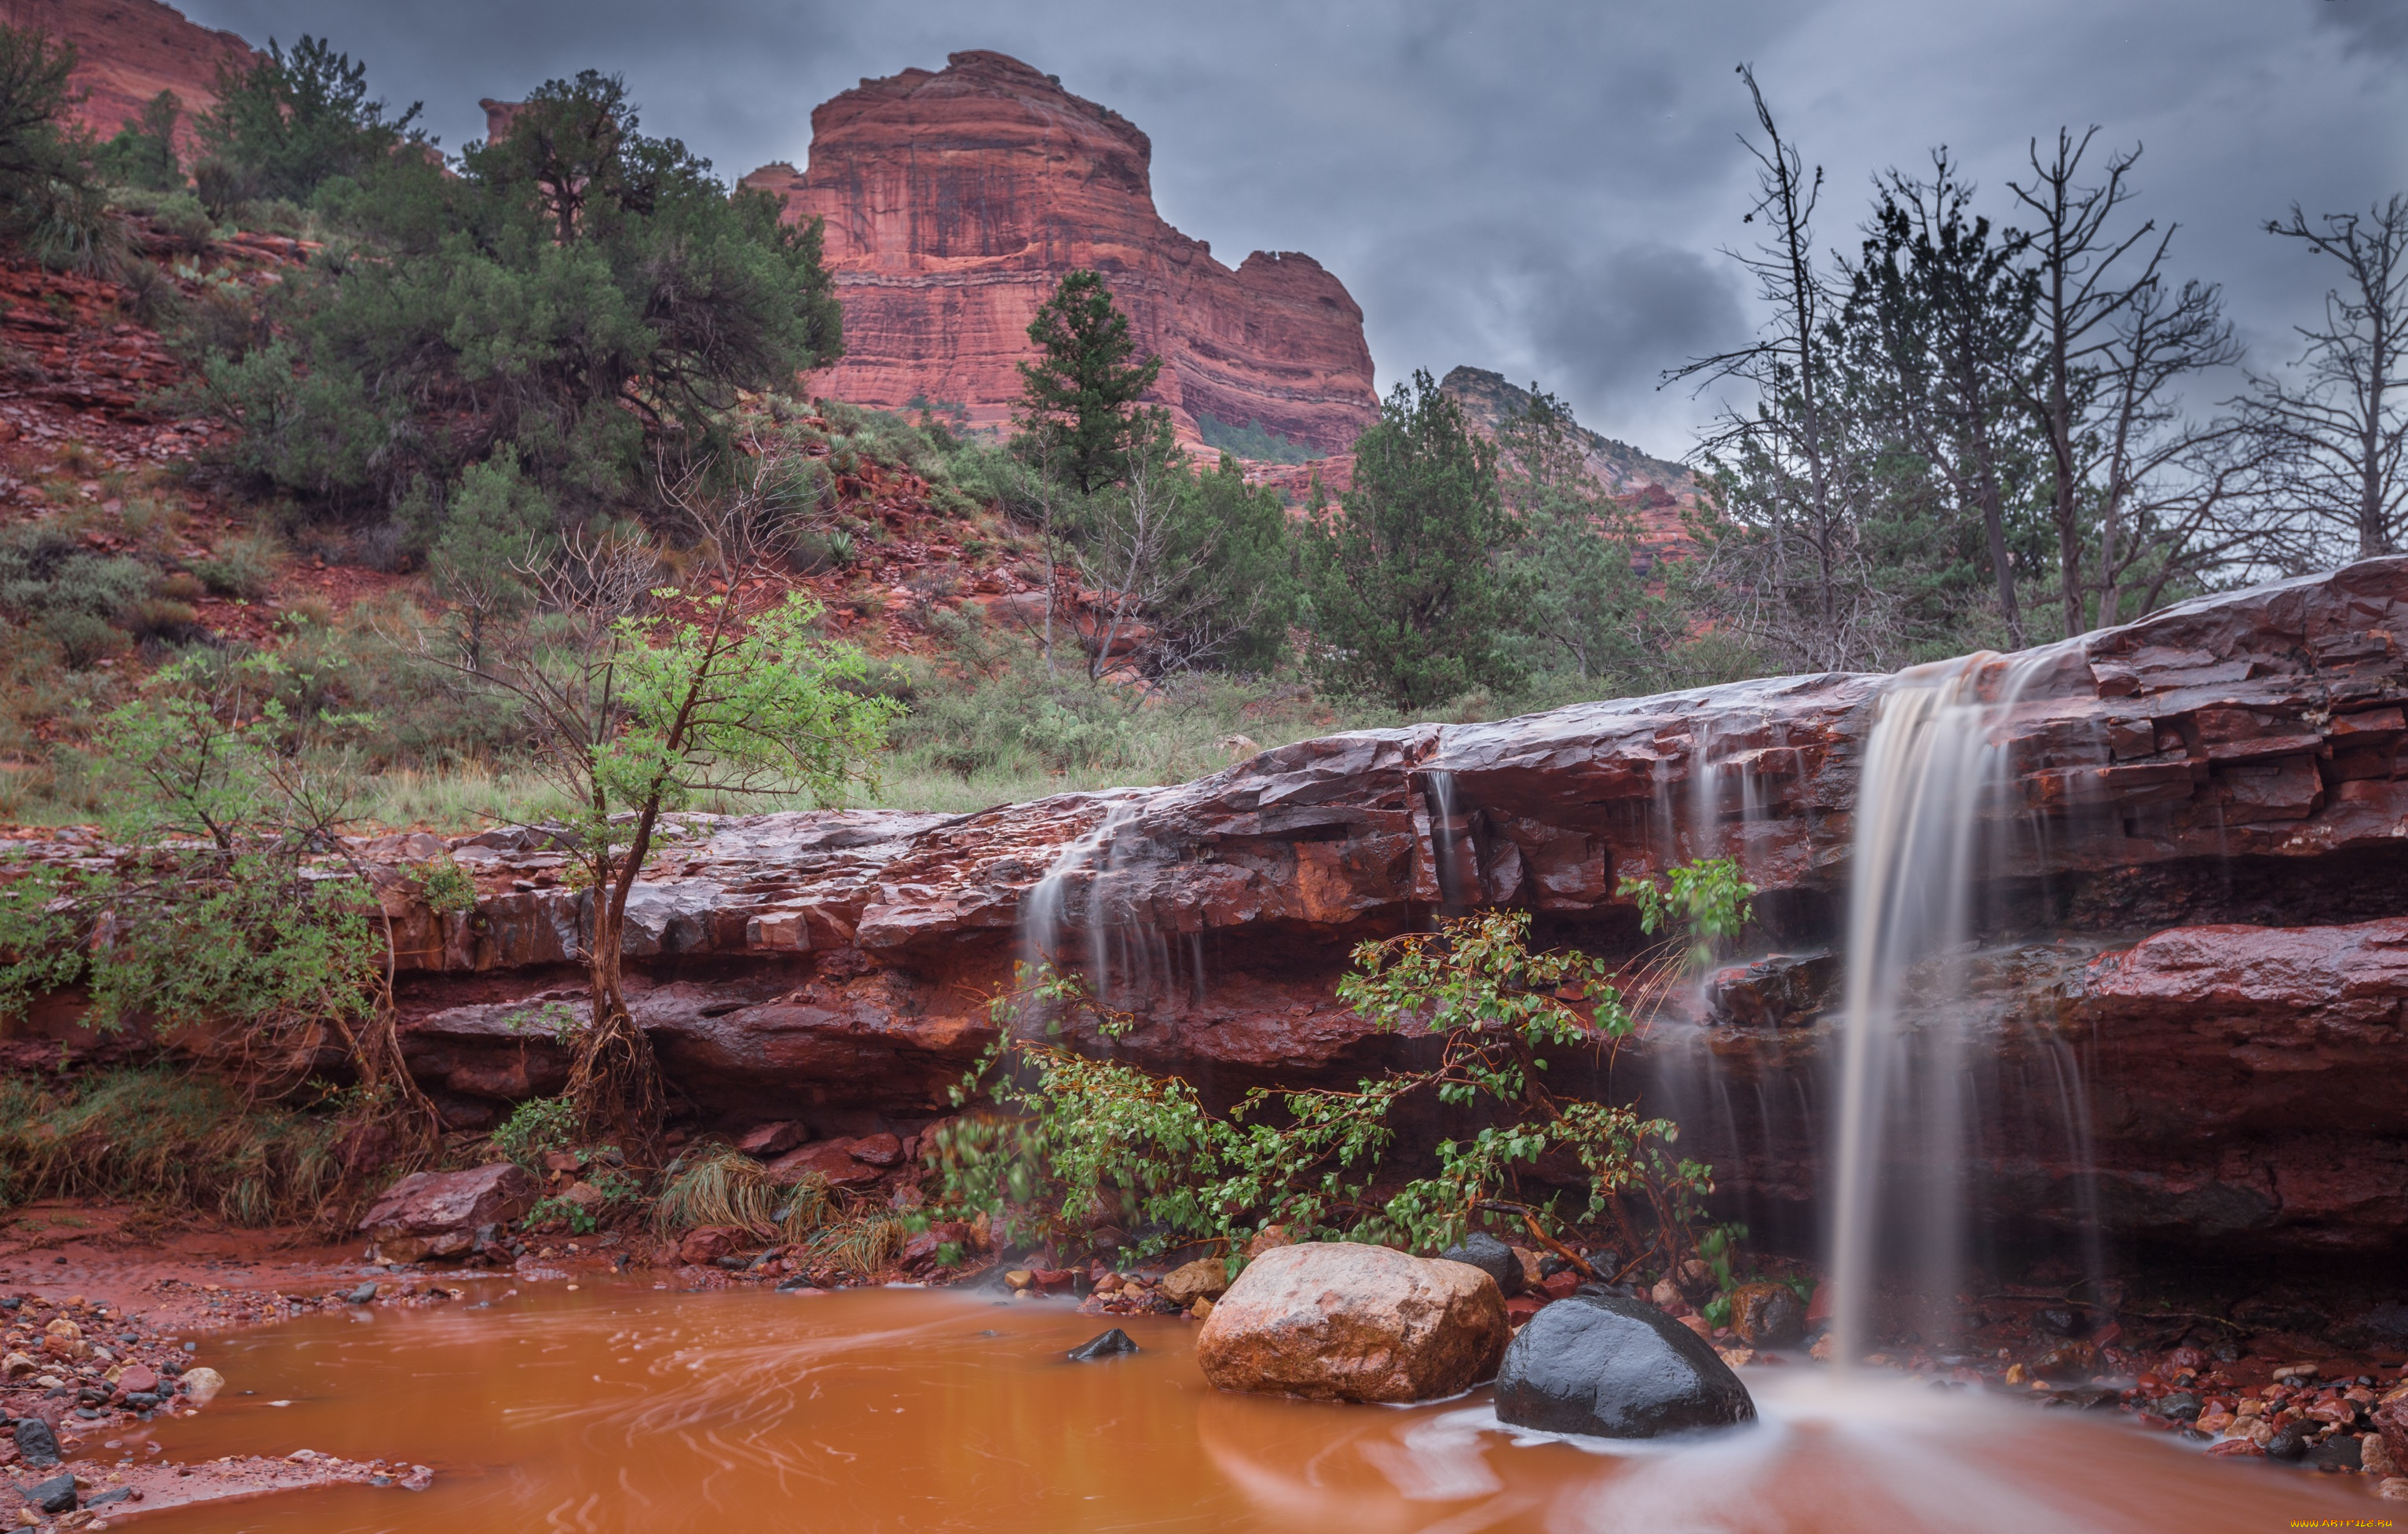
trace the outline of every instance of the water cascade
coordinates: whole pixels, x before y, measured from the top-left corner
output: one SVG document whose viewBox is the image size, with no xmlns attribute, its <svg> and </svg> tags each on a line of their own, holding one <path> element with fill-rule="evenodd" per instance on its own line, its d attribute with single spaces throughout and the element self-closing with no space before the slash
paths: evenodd
<svg viewBox="0 0 2408 1534">
<path fill-rule="evenodd" d="M 1984 1114 L 1997 1111 L 2004 1074 L 1967 1057 L 1963 976 L 1978 920 L 1976 891 L 2004 867 L 2017 838 L 2034 835 L 2030 817 L 2008 798 L 2010 758 L 2000 730 L 2028 686 L 2060 659 L 2061 645 L 2006 657 L 1988 652 L 1902 671 L 1879 699 L 1860 773 L 1847 920 L 1836 1155 L 1829 1170 L 1832 1215 L 1829 1237 L 1835 1351 L 1842 1361 L 1861 1357 L 1869 1345 L 1871 1291 L 1885 1256 L 1908 1255 L 1917 1293 L 1930 1311 L 1921 1321 L 1927 1340 L 1944 1334 L 1968 1238 L 1965 1181 Z M 2054 1114 L 2080 1190 L 2086 1188 L 2087 1115 L 2079 1065 L 2052 1035 L 2034 1039 L 2049 1078 L 2041 1103 L 2028 1097 L 2014 1110 Z"/>
<path fill-rule="evenodd" d="M 1023 901 L 1019 925 L 1020 959 L 1032 969 L 1044 962 L 1078 970 L 1099 1003 L 1124 1011 L 1168 998 L 1183 984 L 1199 996 L 1204 977 L 1200 938 L 1191 936 L 1183 956 L 1148 914 L 1137 909 L 1136 892 L 1122 875 L 1135 864 L 1135 846 L 1127 833 L 1151 795 L 1141 790 L 1118 791 L 1095 824 L 1066 845 Z"/>
</svg>

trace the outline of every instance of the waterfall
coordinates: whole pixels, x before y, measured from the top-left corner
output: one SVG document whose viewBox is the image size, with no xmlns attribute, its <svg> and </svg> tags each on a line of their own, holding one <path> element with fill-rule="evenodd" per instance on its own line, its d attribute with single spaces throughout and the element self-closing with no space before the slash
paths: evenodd
<svg viewBox="0 0 2408 1534">
<path fill-rule="evenodd" d="M 1866 1352 L 1876 1268 L 1902 1233 L 1914 1252 L 1918 1293 L 1936 1307 L 1951 1304 L 1966 1236 L 1963 1177 L 1973 1112 L 1963 1057 L 1962 1010 L 1946 1004 L 1959 983 L 1949 972 L 1972 934 L 1973 891 L 2004 850 L 2000 832 L 2014 824 L 2016 807 L 2004 802 L 2011 765 L 2000 731 L 2026 687 L 2058 658 L 2058 646 L 2005 657 L 1988 652 L 1902 671 L 1880 696 L 1859 775 L 1847 925 L 1837 1151 L 1829 1238 L 1835 1356 L 1846 1364 Z M 1911 970 L 1941 959 L 1940 996 L 1925 987 L 1914 999 L 1938 1004 L 1938 1022 L 1911 1029 L 1900 1019 Z M 2084 1107 L 2075 1092 L 2064 1097 L 2069 1115 Z"/>
<path fill-rule="evenodd" d="M 1135 905 L 1121 875 L 1135 864 L 1136 848 L 1123 837 L 1151 796 L 1140 791 L 1123 791 L 1086 831 L 1065 845 L 1042 877 L 1024 897 L 1018 925 L 1021 961 L 1031 968 L 1045 963 L 1078 970 L 1096 1001 L 1125 1011 L 1168 996 L 1180 979 L 1178 958 L 1165 934 Z M 1192 935 L 1186 944 L 1191 983 L 1200 996 L 1204 969 L 1200 935 Z"/>
</svg>

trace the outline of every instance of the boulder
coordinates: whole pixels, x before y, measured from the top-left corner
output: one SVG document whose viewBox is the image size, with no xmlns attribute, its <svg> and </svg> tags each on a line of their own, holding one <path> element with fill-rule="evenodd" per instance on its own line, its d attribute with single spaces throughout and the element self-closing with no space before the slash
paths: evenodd
<svg viewBox="0 0 2408 1534">
<path fill-rule="evenodd" d="M 1788 1347 L 1802 1340 L 1806 1326 L 1806 1307 L 1790 1285 L 1777 1283 L 1759 1283 L 1741 1285 L 1730 1293 L 1732 1327 L 1750 1347 Z"/>
<path fill-rule="evenodd" d="M 1497 1283 L 1503 1297 L 1509 1299 L 1520 1293 L 1526 1281 L 1523 1264 L 1514 1251 L 1503 1241 L 1484 1231 L 1476 1231 L 1469 1234 L 1463 1242 L 1441 1253 L 1442 1259 L 1466 1264 L 1489 1274 Z"/>
<path fill-rule="evenodd" d="M 1216 1299 L 1231 1286 L 1226 1265 L 1222 1258 L 1198 1258 L 1173 1270 L 1163 1278 L 1157 1286 L 1157 1293 L 1185 1310 L 1199 1298 Z"/>
<path fill-rule="evenodd" d="M 679 1258 L 687 1264 L 708 1267 L 735 1253 L 740 1242 L 750 1234 L 732 1226 L 706 1226 L 689 1230 L 681 1240 L 679 1248 Z"/>
<path fill-rule="evenodd" d="M 396 1183 L 365 1213 L 357 1228 L 375 1241 L 387 1260 L 408 1262 L 428 1257 L 464 1254 L 474 1248 L 479 1226 L 514 1223 L 533 1207 L 538 1192 L 534 1177 L 515 1163 L 500 1162 L 462 1171 L 416 1173 Z"/>
<path fill-rule="evenodd" d="M 882 1174 L 882 1167 L 855 1158 L 855 1140 L 840 1138 L 816 1141 L 800 1147 L 769 1163 L 767 1169 L 775 1182 L 786 1184 L 801 1182 L 807 1175 L 818 1174 L 833 1186 L 859 1188 L 875 1183 Z"/>
<path fill-rule="evenodd" d="M 1501 1294 L 1490 1275 L 1459 1262 L 1419 1258 L 1381 1246 L 1317 1241 L 1274 1249 L 1251 1263 L 1218 1300 L 1197 1335 L 1197 1362 L 1216 1388 L 1332 1400 L 1402 1403 L 1456 1395 L 1493 1376 L 1510 1334 Z"/>
<path fill-rule="evenodd" d="M 778 1121 L 755 1126 L 737 1140 L 736 1149 L 748 1156 L 765 1160 L 781 1155 L 804 1143 L 809 1138 L 808 1129 L 803 1124 L 793 1121 Z"/>
<path fill-rule="evenodd" d="M 1496 1413 L 1504 1424 L 1553 1431 L 1631 1440 L 1752 1422 L 1756 1412 L 1745 1386 L 1708 1342 L 1678 1322 L 1642 1302 L 1608 1296 L 1579 1294 L 1542 1309 L 1516 1336 L 1505 1353 L 1496 1389 Z"/>
</svg>

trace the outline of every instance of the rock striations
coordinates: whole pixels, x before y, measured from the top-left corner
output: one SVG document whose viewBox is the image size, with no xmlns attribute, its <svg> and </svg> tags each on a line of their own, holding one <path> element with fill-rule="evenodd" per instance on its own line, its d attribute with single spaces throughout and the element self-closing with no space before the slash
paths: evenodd
<svg viewBox="0 0 2408 1534">
<path fill-rule="evenodd" d="M 1395 1046 L 1333 997 L 1350 944 L 1479 904 L 1532 910 L 1543 939 L 1627 954 L 1642 943 L 1616 882 L 1704 855 L 1735 855 L 1754 882 L 1770 951 L 1706 977 L 1617 1053 L 1560 1062 L 1554 1081 L 1671 1113 L 1744 1219 L 1776 1222 L 1814 1197 L 1838 1020 L 1832 1008 L 1862 753 L 1885 678 L 1823 674 L 1591 704 L 1494 723 L 1355 732 L 1281 747 L 1192 784 L 1056 796 L 962 816 L 863 811 L 684 819 L 638 889 L 627 929 L 632 1001 L 682 1097 L 717 1125 L 794 1122 L 818 1136 L 912 1135 L 995 1035 L 980 996 L 1034 947 L 1087 968 L 1139 1016 L 1125 1038 L 1071 1037 L 1222 1096 L 1274 1081 L 1353 1082 Z M 2010 1106 L 2079 1080 L 2097 1177 L 2086 1183 L 2060 1129 L 2010 1113 L 1985 1127 L 1980 1197 L 1995 1215 L 2049 1225 L 2086 1206 L 2130 1234 L 2297 1249 L 2390 1251 L 2408 1212 L 2408 562 L 2391 558 L 2196 602 L 2047 650 L 2000 731 L 2011 769 L 1987 815 L 2016 828 L 1983 898 L 1994 910 L 1959 1011 L 1979 1035 L 1971 1068 L 1998 1077 L 1976 1097 Z M 414 868 L 447 845 L 423 834 L 372 843 L 400 947 L 407 1054 L 456 1126 L 490 1125 L 513 1099 L 561 1089 L 566 1065 L 540 1022 L 547 1005 L 577 1003 L 582 902 L 538 831 L 506 830 L 449 844 L 481 891 L 474 911 L 438 917 L 417 898 Z M 5 1048 L 32 1061 L 93 1047 L 64 1005 L 38 1010 Z M 19 845 L 31 857 L 93 857 L 91 844 Z"/>
<path fill-rule="evenodd" d="M 1101 271 L 1130 315 L 1140 345 L 1166 363 L 1155 396 L 1192 442 L 1205 414 L 1234 426 L 1250 423 L 1321 452 L 1343 451 L 1377 410 L 1361 311 L 1338 279 L 1302 253 L 1255 251 L 1233 271 L 1159 217 L 1151 197 L 1148 136 L 1116 112 L 1066 92 L 1057 80 L 999 52 L 954 52 L 942 71 L 913 69 L 847 91 L 814 110 L 808 168 L 769 165 L 744 179 L 784 198 L 790 219 L 821 218 L 845 312 L 846 357 L 811 383 L 816 392 L 882 409 L 933 408 L 978 428 L 1003 425 L 1020 389 L 1015 364 L 1032 354 L 1025 329 L 1060 275 L 1082 265 Z"/>
</svg>

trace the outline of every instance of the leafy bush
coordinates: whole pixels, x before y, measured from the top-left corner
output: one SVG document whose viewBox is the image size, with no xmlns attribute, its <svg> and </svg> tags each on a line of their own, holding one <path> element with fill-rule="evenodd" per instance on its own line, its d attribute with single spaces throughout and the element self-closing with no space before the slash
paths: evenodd
<svg viewBox="0 0 2408 1534">
<path fill-rule="evenodd" d="M 1692 966 L 1707 963 L 1753 919 L 1752 896 L 1757 888 L 1744 879 L 1735 859 L 1709 859 L 1668 867 L 1662 887 L 1652 878 L 1626 878 L 1617 884 L 1617 896 L 1633 900 L 1640 908 L 1642 931 L 1653 937 L 1677 927 L 1688 939 L 1685 960 Z"/>
<path fill-rule="evenodd" d="M 1096 1005 L 1080 979 L 1040 968 L 994 1001 L 1005 1034 L 956 1091 L 957 1104 L 984 1094 L 1010 1117 L 968 1119 L 937 1134 L 929 1153 L 950 1208 L 999 1220 L 1015 1237 L 1048 1240 L 1107 1224 L 1154 1230 L 1133 1248 L 1138 1257 L 1208 1240 L 1233 1254 L 1266 1225 L 1283 1225 L 1300 1240 L 1330 1236 L 1435 1250 L 1503 1217 L 1548 1242 L 1566 1226 L 1611 1223 L 1626 1254 L 1644 1253 L 1675 1266 L 1696 1244 L 1711 1168 L 1670 1154 L 1676 1126 L 1606 1104 L 1554 1097 L 1542 1087 L 1546 1052 L 1614 1040 L 1632 1025 L 1602 963 L 1574 953 L 1531 953 L 1526 911 L 1448 921 L 1441 931 L 1359 945 L 1339 997 L 1381 1029 L 1434 1044 L 1438 1064 L 1362 1081 L 1355 1090 L 1252 1091 L 1225 1116 L 1209 1111 L 1193 1085 L 1038 1040 L 1037 1026 L 1055 1035 L 1083 1024 L 1107 1036 L 1137 1021 Z M 1399 1164 L 1394 1110 L 1415 1096 L 1489 1120 L 1468 1139 L 1440 1141 L 1432 1173 Z M 1504 1197 L 1518 1176 L 1553 1154 L 1586 1170 L 1588 1199 L 1567 1218 L 1555 1206 Z M 1643 1238 L 1623 1200 L 1641 1197 L 1653 1218 Z"/>
<path fill-rule="evenodd" d="M 492 1138 L 494 1149 L 507 1159 L 534 1169 L 539 1168 L 544 1154 L 567 1150 L 574 1144 L 578 1125 L 574 1105 L 566 1098 L 532 1098 L 518 1104 Z"/>
</svg>

